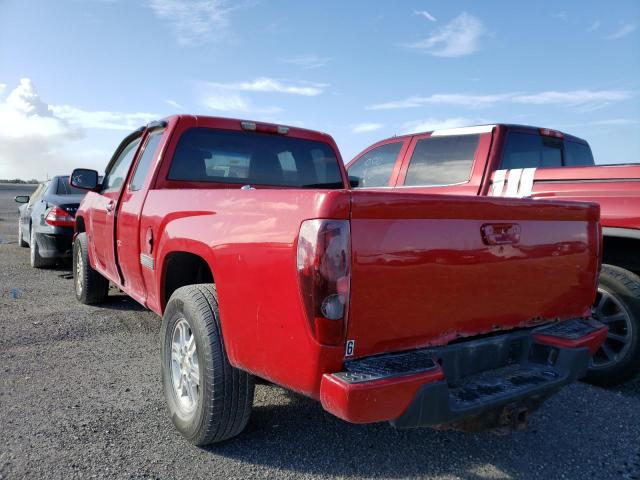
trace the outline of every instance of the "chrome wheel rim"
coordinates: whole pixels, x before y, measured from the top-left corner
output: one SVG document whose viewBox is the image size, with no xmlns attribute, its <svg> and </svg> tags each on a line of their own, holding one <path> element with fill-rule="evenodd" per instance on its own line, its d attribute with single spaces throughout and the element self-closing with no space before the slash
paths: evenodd
<svg viewBox="0 0 640 480">
<path fill-rule="evenodd" d="M 83 262 L 82 253 L 79 247 L 76 256 L 75 282 L 76 286 L 76 292 L 79 297 L 82 294 L 83 288 Z"/>
<path fill-rule="evenodd" d="M 172 385 L 179 409 L 183 414 L 187 415 L 193 413 L 198 405 L 199 399 L 200 370 L 198 362 L 195 336 L 186 320 L 182 317 L 176 324 L 173 330 L 171 349 L 171 373 Z"/>
<path fill-rule="evenodd" d="M 633 330 L 633 325 L 631 319 L 631 315 L 623 303 L 617 296 L 603 288 L 599 287 L 596 299 L 593 309 L 594 316 L 601 322 L 608 326 L 609 330 L 608 334 L 601 347 L 591 359 L 590 368 L 595 369 L 601 369 L 610 367 L 626 355 L 631 345 Z"/>
</svg>

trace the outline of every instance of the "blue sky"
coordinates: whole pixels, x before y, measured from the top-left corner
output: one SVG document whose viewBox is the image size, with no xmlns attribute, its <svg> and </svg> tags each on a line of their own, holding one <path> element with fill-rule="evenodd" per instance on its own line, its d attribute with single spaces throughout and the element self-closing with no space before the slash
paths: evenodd
<svg viewBox="0 0 640 480">
<path fill-rule="evenodd" d="M 271 121 L 325 131 L 334 136 L 346 161 L 372 142 L 392 135 L 447 126 L 500 122 L 524 123 L 555 128 L 588 139 L 600 163 L 640 162 L 640 1 L 539 1 L 535 2 L 423 1 L 383 2 L 351 1 L 298 2 L 275 0 L 224 1 L 220 0 L 73 0 L 41 1 L 0 0 L 0 177 L 42 178 L 83 165 L 103 169 L 120 138 L 148 120 L 174 113 L 192 113 Z"/>
</svg>

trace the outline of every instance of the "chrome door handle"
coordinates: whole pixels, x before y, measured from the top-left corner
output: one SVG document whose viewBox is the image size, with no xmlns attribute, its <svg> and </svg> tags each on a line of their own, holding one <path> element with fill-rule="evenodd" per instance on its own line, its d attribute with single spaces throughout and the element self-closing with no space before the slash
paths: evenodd
<svg viewBox="0 0 640 480">
<path fill-rule="evenodd" d="M 110 201 L 106 206 L 106 211 L 108 212 L 112 212 L 114 208 L 114 201 Z"/>
</svg>

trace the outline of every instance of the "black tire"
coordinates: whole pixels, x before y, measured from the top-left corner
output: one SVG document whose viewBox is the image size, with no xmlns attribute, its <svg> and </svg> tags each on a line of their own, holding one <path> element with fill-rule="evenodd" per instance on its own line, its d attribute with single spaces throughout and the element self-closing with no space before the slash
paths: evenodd
<svg viewBox="0 0 640 480">
<path fill-rule="evenodd" d="M 86 233 L 79 233 L 76 237 L 73 246 L 73 262 L 74 288 L 76 297 L 81 303 L 88 304 L 95 304 L 104 302 L 108 295 L 109 285 L 109 281 L 91 267 L 88 254 L 88 246 Z"/>
<path fill-rule="evenodd" d="M 594 307 L 595 316 L 609 326 L 609 334 L 602 347 L 593 357 L 587 374 L 584 380 L 595 385 L 606 386 L 616 385 L 627 381 L 640 371 L 640 276 L 617 266 L 603 265 L 598 288 L 599 292 Z M 600 308 L 602 314 L 597 314 Z"/>
<path fill-rule="evenodd" d="M 18 221 L 18 242 L 17 242 L 20 247 L 25 248 L 29 246 L 29 245 L 24 239 L 23 234 L 22 223 L 20 219 Z"/>
<path fill-rule="evenodd" d="M 33 228 L 30 228 L 30 240 L 29 244 L 30 250 L 30 265 L 34 268 L 44 268 L 49 267 L 55 264 L 55 259 L 45 258 L 40 255 L 36 234 Z"/>
<path fill-rule="evenodd" d="M 231 438 L 242 432 L 249 419 L 253 403 L 255 381 L 252 375 L 231 366 L 227 356 L 220 326 L 216 287 L 211 284 L 199 284 L 179 288 L 172 294 L 163 316 L 161 331 L 161 357 L 163 388 L 171 419 L 178 431 L 190 442 L 199 447 Z M 194 338 L 196 351 L 190 359 L 183 355 L 180 362 L 172 360 L 172 348 L 175 332 L 179 330 L 179 324 L 184 325 L 183 320 L 188 324 L 188 336 Z M 198 365 L 197 390 L 196 395 L 178 395 L 176 384 L 183 385 L 189 375 L 182 377 L 180 372 L 193 371 L 188 366 L 181 370 L 185 364 L 193 365 L 195 359 Z M 184 407 L 184 397 L 197 399 L 190 409 Z M 174 378 L 185 378 L 181 382 Z"/>
</svg>

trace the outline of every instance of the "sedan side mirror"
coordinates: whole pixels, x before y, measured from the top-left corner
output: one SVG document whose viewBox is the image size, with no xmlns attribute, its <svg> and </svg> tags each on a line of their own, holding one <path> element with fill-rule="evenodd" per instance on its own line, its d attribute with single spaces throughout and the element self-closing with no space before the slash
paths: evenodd
<svg viewBox="0 0 640 480">
<path fill-rule="evenodd" d="M 99 179 L 98 172 L 94 170 L 88 169 L 78 168 L 80 169 L 74 169 L 71 175 L 70 180 L 70 184 L 74 187 L 87 190 L 94 190 L 98 187 L 99 183 Z"/>
<path fill-rule="evenodd" d="M 14 197 L 14 201 L 21 204 L 28 203 L 30 199 L 30 196 L 26 195 L 18 195 Z"/>
</svg>

